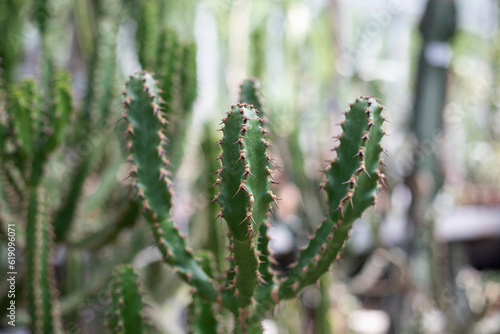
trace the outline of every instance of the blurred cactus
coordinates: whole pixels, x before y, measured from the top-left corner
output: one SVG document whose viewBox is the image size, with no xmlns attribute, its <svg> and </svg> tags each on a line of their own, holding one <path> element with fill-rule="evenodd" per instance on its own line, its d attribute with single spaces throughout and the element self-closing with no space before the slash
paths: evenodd
<svg viewBox="0 0 500 334">
<path fill-rule="evenodd" d="M 148 221 L 164 261 L 173 266 L 181 278 L 192 286 L 193 296 L 204 303 L 221 305 L 235 315 L 235 333 L 261 333 L 260 321 L 282 300 L 295 297 L 305 286 L 315 283 L 338 257 L 345 244 L 354 221 L 361 216 L 365 209 L 376 203 L 376 193 L 383 176 L 379 170 L 380 160 L 379 156 L 383 149 L 380 142 L 384 133 L 382 126 L 384 120 L 381 114 L 383 109 L 376 99 L 365 97 L 358 98 L 345 114 L 345 120 L 342 124 L 343 134 L 338 137 L 340 143 L 335 149 L 337 155 L 324 171 L 327 179 L 322 186 L 328 195 L 328 215 L 301 253 L 298 261 L 292 267 L 288 276 L 284 277 L 271 268 L 272 256 L 269 250 L 266 218 L 273 202 L 277 205 L 278 198 L 270 191 L 270 186 L 274 181 L 271 169 L 271 159 L 266 150 L 270 145 L 264 138 L 268 131 L 263 127 L 262 112 L 257 109 L 256 104 L 260 109 L 255 82 L 247 81 L 242 86 L 242 102 L 232 106 L 222 122 L 223 137 L 219 141 L 222 151 L 217 159 L 222 162 L 214 185 L 220 188 L 214 199 L 220 206 L 218 221 L 224 219 L 228 225 L 229 247 L 228 268 L 223 276 L 213 275 L 202 259 L 196 256 L 186 245 L 186 241 L 172 221 L 170 214 L 172 195 L 172 185 L 165 148 L 168 139 L 167 124 L 167 113 L 163 111 L 158 82 L 146 71 L 129 76 L 124 93 L 126 110 L 123 115 L 128 124 L 126 133 L 129 139 L 127 146 L 130 150 L 129 160 L 132 164 L 131 176 L 135 194 L 142 204 L 143 214 Z"/>
<path fill-rule="evenodd" d="M 151 327 L 147 318 L 144 314 L 144 303 L 141 295 L 140 286 L 137 275 L 134 271 L 131 266 L 124 265 L 115 269 L 112 281 L 110 283 L 108 288 L 110 296 L 110 306 L 107 323 L 110 333 L 128 333 L 133 334 L 147 333 Z"/>
<path fill-rule="evenodd" d="M 39 86 L 32 80 L 28 79 L 17 85 L 10 86 L 6 93 L 6 114 L 2 116 L 2 123 L 0 127 L 2 142 L 0 149 L 2 164 L 4 192 L 1 199 L 9 206 L 1 208 L 5 212 L 9 212 L 14 222 L 26 221 L 26 267 L 28 286 L 28 308 L 31 318 L 31 325 L 34 333 L 57 333 L 62 331 L 58 308 L 58 299 L 53 262 L 53 256 L 55 239 L 52 223 L 47 212 L 47 193 L 43 187 L 44 169 L 50 154 L 64 141 L 71 114 L 73 109 L 70 91 L 71 85 L 69 75 L 63 72 L 56 74 L 53 89 L 48 96 L 41 96 Z M 20 196 L 11 198 L 11 189 Z"/>
<path fill-rule="evenodd" d="M 132 260 L 149 242 L 142 237 L 143 227 L 137 225 L 139 214 L 139 204 L 125 200 L 130 194 L 123 182 L 118 182 L 124 157 L 118 147 L 120 143 L 112 131 L 117 128 L 119 99 L 117 55 L 118 31 L 123 18 L 119 1 L 108 0 L 97 3 L 82 0 L 66 10 L 72 12 L 82 58 L 88 62 L 86 84 L 76 86 L 77 98 L 72 98 L 72 81 L 69 73 L 57 70 L 56 58 L 49 44 L 56 28 L 53 13 L 54 7 L 43 2 L 10 1 L 0 5 L 8 15 L 0 18 L 0 27 L 7 37 L 0 44 L 0 225 L 3 236 L 8 224 L 15 224 L 19 268 L 17 281 L 30 284 L 19 284 L 15 300 L 20 311 L 27 310 L 29 325 L 34 333 L 55 333 L 69 330 L 66 323 L 79 327 L 79 307 L 103 289 L 109 277 L 109 267 Z M 176 88 L 159 94 L 168 104 L 171 127 L 168 133 L 171 155 L 181 158 L 188 114 L 196 97 L 196 49 L 193 44 L 180 44 L 176 32 L 166 27 L 158 30 L 157 38 L 153 42 L 151 67 Z M 40 37 L 40 60 L 36 78 L 28 78 L 16 83 L 16 63 L 23 51 L 22 24 L 19 13 L 26 10 L 31 11 Z M 127 251 L 111 255 L 108 249 L 127 244 Z M 0 305 L 9 305 L 11 297 L 6 294 L 0 300 Z M 53 255 L 56 241 L 60 255 L 56 263 Z M 4 251 L 5 244 L 2 239 L 0 251 Z M 133 234 L 126 231 L 135 227 Z M 29 298 L 21 298 L 26 293 Z M 2 307 L 3 315 L 7 307 Z"/>
<path fill-rule="evenodd" d="M 31 318 L 33 333 L 61 333 L 62 329 L 59 315 L 57 299 L 58 295 L 56 287 L 55 276 L 53 264 L 54 238 L 52 227 L 48 219 L 44 202 L 46 195 L 42 190 L 37 191 L 33 190 L 29 198 L 27 224 L 26 239 L 27 251 L 26 250 L 27 259 L 27 279 L 29 283 L 28 290 L 28 294 L 29 310 Z"/>
</svg>

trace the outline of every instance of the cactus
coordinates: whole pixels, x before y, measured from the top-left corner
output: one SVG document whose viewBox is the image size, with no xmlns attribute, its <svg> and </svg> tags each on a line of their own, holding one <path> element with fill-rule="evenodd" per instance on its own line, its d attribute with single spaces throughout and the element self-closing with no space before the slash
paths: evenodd
<svg viewBox="0 0 500 334">
<path fill-rule="evenodd" d="M 171 207 L 172 185 L 166 167 L 168 163 L 164 148 L 166 137 L 164 133 L 166 121 L 161 110 L 157 85 L 152 76 L 145 72 L 131 76 L 124 90 L 126 111 L 123 116 L 128 122 L 127 134 L 131 138 L 127 145 L 130 149 L 131 154 L 128 159 L 133 165 L 132 173 L 135 196 L 141 200 L 144 211 L 144 215 L 149 223 L 159 249 L 162 254 L 164 261 L 174 266 L 182 278 L 189 282 L 200 296 L 215 303 L 218 298 L 218 293 L 215 289 L 213 281 L 200 267 L 191 250 L 187 248 L 185 239 L 180 233 L 170 218 L 169 212 Z M 234 308 L 234 298 L 230 298 L 223 303 L 230 307 Z"/>
<path fill-rule="evenodd" d="M 28 296 L 29 308 L 33 333 L 62 333 L 57 301 L 58 293 L 56 288 L 54 268 L 52 264 L 53 260 L 54 237 L 52 226 L 47 219 L 46 208 L 43 202 L 47 194 L 42 190 L 33 190 L 30 195 L 27 213 L 27 259 Z"/>
<path fill-rule="evenodd" d="M 112 279 L 108 288 L 110 299 L 109 313 L 107 319 L 107 323 L 110 333 L 138 333 L 147 333 L 151 328 L 149 320 L 144 314 L 144 304 L 137 275 L 130 265 L 123 265 L 116 268 Z"/>
<path fill-rule="evenodd" d="M 7 112 L 9 117 L 9 127 L 14 128 L 16 137 L 12 138 L 14 142 L 15 148 L 13 152 L 5 152 L 4 157 L 12 161 L 26 180 L 26 184 L 30 187 L 35 187 L 40 183 L 44 167 L 49 155 L 53 152 L 55 148 L 63 142 L 66 130 L 72 110 L 70 88 L 70 78 L 68 74 L 60 71 L 55 78 L 54 89 L 48 99 L 50 104 L 42 105 L 38 87 L 33 80 L 27 79 L 20 85 L 11 87 L 9 96 Z M 4 145 L 3 149 L 8 149 Z"/>
<path fill-rule="evenodd" d="M 194 296 L 204 303 L 217 303 L 232 312 L 236 318 L 234 333 L 261 333 L 260 322 L 281 300 L 293 298 L 306 286 L 314 283 L 324 274 L 339 255 L 347 240 L 354 221 L 362 215 L 366 208 L 375 204 L 380 180 L 383 176 L 379 170 L 382 148 L 380 141 L 384 133 L 382 126 L 384 120 L 381 114 L 383 108 L 376 99 L 369 97 L 359 97 L 345 114 L 345 120 L 342 124 L 343 134 L 339 136 L 339 145 L 335 148 L 336 156 L 325 169 L 326 181 L 321 185 L 328 195 L 328 214 L 286 277 L 280 277 L 271 267 L 271 255 L 268 248 L 267 225 L 265 221 L 273 202 L 277 205 L 278 198 L 270 191 L 270 186 L 274 181 L 271 169 L 271 159 L 266 150 L 270 145 L 265 138 L 267 131 L 263 126 L 262 112 L 255 107 L 261 107 L 253 81 L 243 83 L 241 99 L 251 101 L 255 104 L 243 102 L 233 105 L 222 122 L 223 137 L 218 142 L 223 151 L 217 158 L 221 163 L 214 186 L 218 186 L 220 190 L 213 199 L 221 206 L 216 220 L 223 220 L 228 224 L 229 246 L 229 270 L 222 280 L 215 280 L 201 260 L 195 257 L 169 216 L 172 197 L 172 186 L 167 169 L 168 160 L 164 148 L 167 139 L 165 114 L 162 109 L 158 88 L 159 83 L 147 71 L 131 75 L 126 85 L 123 117 L 128 123 L 127 133 L 129 141 L 132 183 L 136 196 L 142 204 L 144 215 L 148 221 L 164 261 L 174 267 L 182 279 L 192 287 Z"/>
</svg>

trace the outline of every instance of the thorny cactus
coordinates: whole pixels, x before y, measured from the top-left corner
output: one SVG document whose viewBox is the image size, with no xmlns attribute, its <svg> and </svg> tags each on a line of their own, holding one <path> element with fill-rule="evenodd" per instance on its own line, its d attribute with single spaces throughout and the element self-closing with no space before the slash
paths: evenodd
<svg viewBox="0 0 500 334">
<path fill-rule="evenodd" d="M 110 333 L 137 333 L 146 332 L 151 329 L 149 320 L 144 313 L 145 304 L 142 299 L 143 292 L 140 289 L 140 285 L 137 275 L 130 265 L 121 265 L 115 269 L 112 280 L 109 284 L 108 289 L 110 297 L 110 302 L 109 313 L 107 316 L 107 325 Z"/>
<path fill-rule="evenodd" d="M 165 148 L 168 137 L 166 133 L 167 120 L 157 82 L 147 71 L 132 75 L 126 84 L 123 117 L 128 123 L 127 134 L 129 139 L 127 146 L 130 151 L 129 161 L 132 165 L 131 175 L 136 198 L 141 202 L 144 215 L 148 221 L 164 261 L 173 267 L 182 279 L 192 287 L 193 298 L 205 304 L 219 305 L 235 315 L 234 333 L 262 333 L 261 322 L 280 301 L 296 297 L 303 288 L 317 281 L 339 256 L 348 238 L 353 222 L 363 214 L 364 210 L 376 203 L 376 193 L 383 176 L 379 169 L 381 163 L 380 154 L 383 150 L 380 142 L 384 134 L 382 108 L 377 99 L 362 96 L 351 104 L 341 125 L 343 132 L 338 138 L 339 143 L 335 150 L 336 156 L 325 169 L 326 181 L 321 185 L 328 197 L 328 212 L 307 246 L 302 249 L 298 261 L 292 265 L 287 276 L 274 271 L 267 233 L 269 225 L 266 219 L 278 199 L 269 188 L 274 181 L 271 168 L 272 160 L 266 150 L 270 145 L 265 138 L 267 132 L 264 126 L 260 100 L 256 81 L 249 80 L 242 85 L 241 102 L 231 107 L 221 124 L 223 135 L 218 143 L 223 151 L 217 158 L 222 164 L 218 170 L 215 184 L 219 189 L 213 200 L 218 202 L 221 207 L 216 219 L 228 224 L 229 247 L 228 268 L 222 278 L 212 273 L 187 245 L 185 238 L 174 224 L 170 216 L 172 189 Z"/>
</svg>

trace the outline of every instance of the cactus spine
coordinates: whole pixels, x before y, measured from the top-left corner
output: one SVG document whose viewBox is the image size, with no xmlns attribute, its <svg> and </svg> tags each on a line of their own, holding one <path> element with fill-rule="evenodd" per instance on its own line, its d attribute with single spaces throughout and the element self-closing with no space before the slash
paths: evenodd
<svg viewBox="0 0 500 334">
<path fill-rule="evenodd" d="M 229 229 L 229 269 L 220 283 L 213 279 L 212 273 L 195 258 L 169 216 L 172 196 L 164 146 L 167 139 L 165 132 L 167 122 L 159 98 L 158 84 L 148 72 L 141 72 L 131 76 L 124 93 L 126 110 L 123 116 L 129 123 L 127 131 L 130 140 L 127 146 L 131 152 L 129 159 L 133 166 L 131 173 L 136 196 L 142 203 L 144 214 L 152 229 L 157 244 L 164 258 L 193 289 L 193 293 L 207 303 L 218 303 L 232 312 L 236 317 L 235 333 L 261 333 L 260 321 L 281 300 L 293 298 L 306 286 L 314 283 L 324 274 L 339 255 L 347 240 L 353 223 L 370 205 L 374 205 L 380 180 L 383 176 L 379 170 L 381 148 L 380 141 L 384 134 L 382 112 L 383 108 L 376 99 L 369 97 L 359 97 L 345 114 L 345 120 L 342 124 L 343 134 L 339 136 L 339 144 L 335 149 L 336 155 L 325 170 L 326 180 L 322 186 L 328 197 L 328 214 L 307 247 L 303 249 L 297 262 L 293 264 L 289 275 L 282 279 L 270 268 L 271 256 L 268 246 L 266 217 L 270 210 L 272 201 L 277 204 L 277 199 L 269 187 L 274 181 L 271 170 L 271 159 L 266 151 L 269 144 L 264 137 L 268 132 L 264 129 L 257 81 L 245 81 L 241 88 L 241 103 L 232 106 L 221 123 L 223 135 L 217 144 L 221 145 L 222 153 L 216 158 L 222 162 L 214 186 L 218 186 L 220 190 L 213 199 L 221 206 L 216 220 L 225 220 Z"/>
</svg>

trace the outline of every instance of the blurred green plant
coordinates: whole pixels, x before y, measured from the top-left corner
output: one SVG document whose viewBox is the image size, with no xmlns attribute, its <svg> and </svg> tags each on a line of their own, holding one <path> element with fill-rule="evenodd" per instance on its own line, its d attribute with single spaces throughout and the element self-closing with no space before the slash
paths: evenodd
<svg viewBox="0 0 500 334">
<path fill-rule="evenodd" d="M 0 235 L 0 254 L 6 254 L 9 227 L 14 226 L 16 235 L 16 297 L 11 297 L 6 293 L 0 298 L 1 312 L 4 316 L 10 303 L 15 302 L 18 316 L 17 326 L 29 325 L 33 333 L 52 333 L 67 332 L 83 326 L 80 314 L 81 308 L 92 300 L 102 291 L 109 279 L 109 268 L 117 264 L 131 262 L 138 253 L 150 244 L 141 231 L 145 228 L 138 224 L 139 210 L 137 203 L 126 200 L 131 191 L 122 181 L 121 172 L 125 158 L 121 152 L 115 131 L 122 132 L 121 125 L 115 125 L 119 115 L 119 81 L 120 69 L 117 63 L 117 52 L 118 31 L 125 12 L 115 6 L 121 2 L 107 0 L 102 2 L 78 1 L 73 8 L 63 3 L 57 8 L 74 14 L 75 33 L 78 38 L 80 56 L 87 62 L 87 82 L 82 92 L 73 86 L 71 75 L 65 71 L 57 71 L 53 41 L 54 31 L 61 18 L 53 15 L 54 5 L 40 2 L 9 1 L 0 5 L 6 15 L 0 16 L 0 29 L 8 37 L 0 42 Z M 196 49 L 193 44 L 181 43 L 175 31 L 165 26 L 158 37 L 153 68 L 168 86 L 161 96 L 171 119 L 169 152 L 181 159 L 187 122 L 180 124 L 190 114 L 196 94 Z M 40 61 L 36 79 L 28 78 L 16 83 L 18 63 L 24 50 L 23 13 L 31 9 L 40 42 Z M 2 282 L 0 290 L 5 293 L 9 286 Z M 6 262 L 0 264 L 4 272 L 9 271 Z M 124 252 L 113 251 L 127 245 Z M 72 97 L 72 90 L 82 97 Z M 56 243 L 58 256 L 55 260 Z"/>
</svg>

